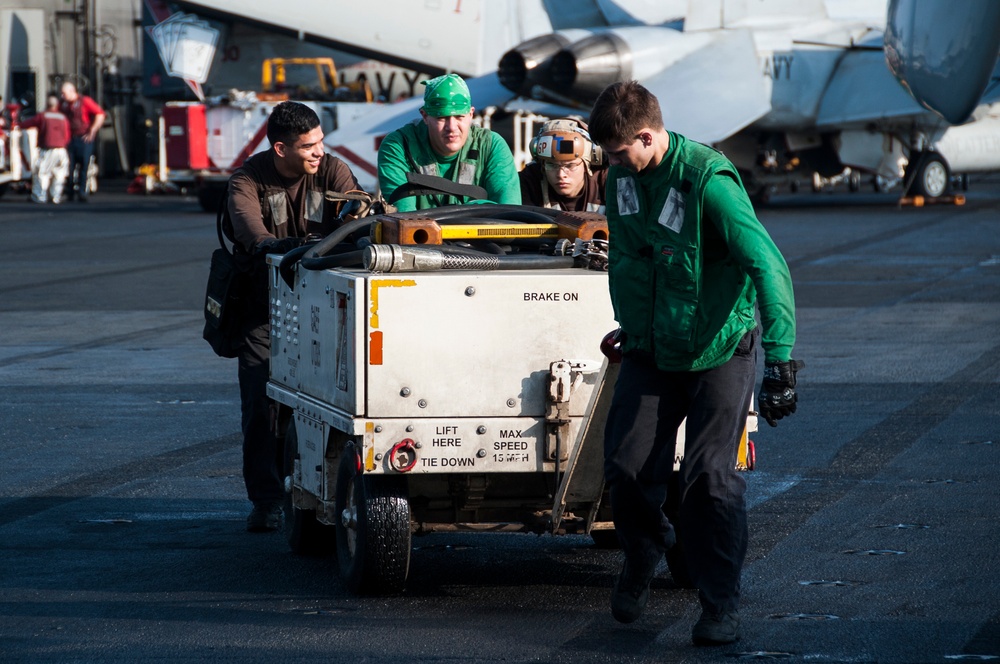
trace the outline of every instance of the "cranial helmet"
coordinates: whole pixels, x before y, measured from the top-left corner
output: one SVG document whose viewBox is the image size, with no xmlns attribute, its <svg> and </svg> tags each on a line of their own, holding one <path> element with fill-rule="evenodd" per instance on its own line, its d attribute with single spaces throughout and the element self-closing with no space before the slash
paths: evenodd
<svg viewBox="0 0 1000 664">
<path fill-rule="evenodd" d="M 564 162 L 580 159 L 589 166 L 599 166 L 603 161 L 603 152 L 599 146 L 595 145 L 590 137 L 586 123 L 581 120 L 569 118 L 561 118 L 545 122 L 530 143 L 530 151 L 533 158 L 538 161 Z"/>
</svg>

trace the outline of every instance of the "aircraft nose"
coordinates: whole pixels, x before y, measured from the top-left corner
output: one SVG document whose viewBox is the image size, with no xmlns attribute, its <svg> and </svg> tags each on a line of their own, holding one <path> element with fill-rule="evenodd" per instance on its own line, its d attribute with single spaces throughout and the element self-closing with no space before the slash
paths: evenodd
<svg viewBox="0 0 1000 664">
<path fill-rule="evenodd" d="M 918 102 L 940 114 L 952 124 L 960 124 L 968 118 L 977 105 L 991 78 L 1000 41 L 1000 4 L 992 0 L 967 0 L 962 11 L 955 11 L 949 3 L 921 3 L 918 10 L 916 0 L 893 0 L 889 5 L 885 44 L 886 60 L 889 68 Z"/>
</svg>

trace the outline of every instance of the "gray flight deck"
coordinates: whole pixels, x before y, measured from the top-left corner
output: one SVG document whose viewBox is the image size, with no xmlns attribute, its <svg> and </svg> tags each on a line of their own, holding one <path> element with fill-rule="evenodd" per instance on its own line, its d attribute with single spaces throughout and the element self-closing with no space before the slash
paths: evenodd
<svg viewBox="0 0 1000 664">
<path fill-rule="evenodd" d="M 331 559 L 295 557 L 280 534 L 246 534 L 235 361 L 216 358 L 201 337 L 203 287 L 215 238 L 214 219 L 189 198 L 128 196 L 117 182 L 108 184 L 85 205 L 39 206 L 10 191 L 0 202 L 0 616 L 0 662 L 216 661 L 251 662 L 686 662 L 779 659 L 790 662 L 942 662 L 1000 658 L 1000 180 L 973 180 L 967 205 L 899 209 L 890 195 L 836 193 L 779 198 L 758 213 L 790 263 L 797 295 L 801 406 L 796 416 L 755 434 L 758 469 L 748 475 L 752 540 L 744 575 L 743 640 L 733 646 L 695 650 L 688 639 L 699 610 L 694 592 L 675 589 L 663 566 L 645 615 L 629 627 L 615 623 L 607 606 L 619 553 L 594 548 L 588 538 L 500 534 L 440 534 L 415 539 L 409 585 L 401 597 L 357 598 L 346 593 Z"/>
</svg>

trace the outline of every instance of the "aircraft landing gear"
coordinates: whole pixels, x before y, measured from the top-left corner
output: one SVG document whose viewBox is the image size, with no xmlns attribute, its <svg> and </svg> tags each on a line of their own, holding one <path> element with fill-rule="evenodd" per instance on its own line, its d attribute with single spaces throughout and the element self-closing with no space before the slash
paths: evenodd
<svg viewBox="0 0 1000 664">
<path fill-rule="evenodd" d="M 951 179 L 949 166 L 942 155 L 933 151 L 922 151 L 917 154 L 907 167 L 906 180 L 910 184 L 906 195 L 913 196 L 922 196 L 930 198 L 937 198 L 948 193 Z"/>
</svg>

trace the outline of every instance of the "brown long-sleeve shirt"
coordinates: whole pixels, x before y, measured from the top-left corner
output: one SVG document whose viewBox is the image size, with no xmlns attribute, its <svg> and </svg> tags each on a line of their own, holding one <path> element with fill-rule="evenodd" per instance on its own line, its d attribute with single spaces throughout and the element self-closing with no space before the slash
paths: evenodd
<svg viewBox="0 0 1000 664">
<path fill-rule="evenodd" d="M 325 191 L 345 192 L 359 189 L 356 179 L 346 164 L 332 155 L 324 155 L 318 173 L 289 180 L 278 173 L 272 152 L 268 150 L 250 157 L 230 178 L 228 207 L 237 243 L 245 253 L 251 254 L 261 241 L 274 238 L 304 237 L 312 233 L 326 236 L 335 229 L 339 206 L 325 201 Z"/>
</svg>

